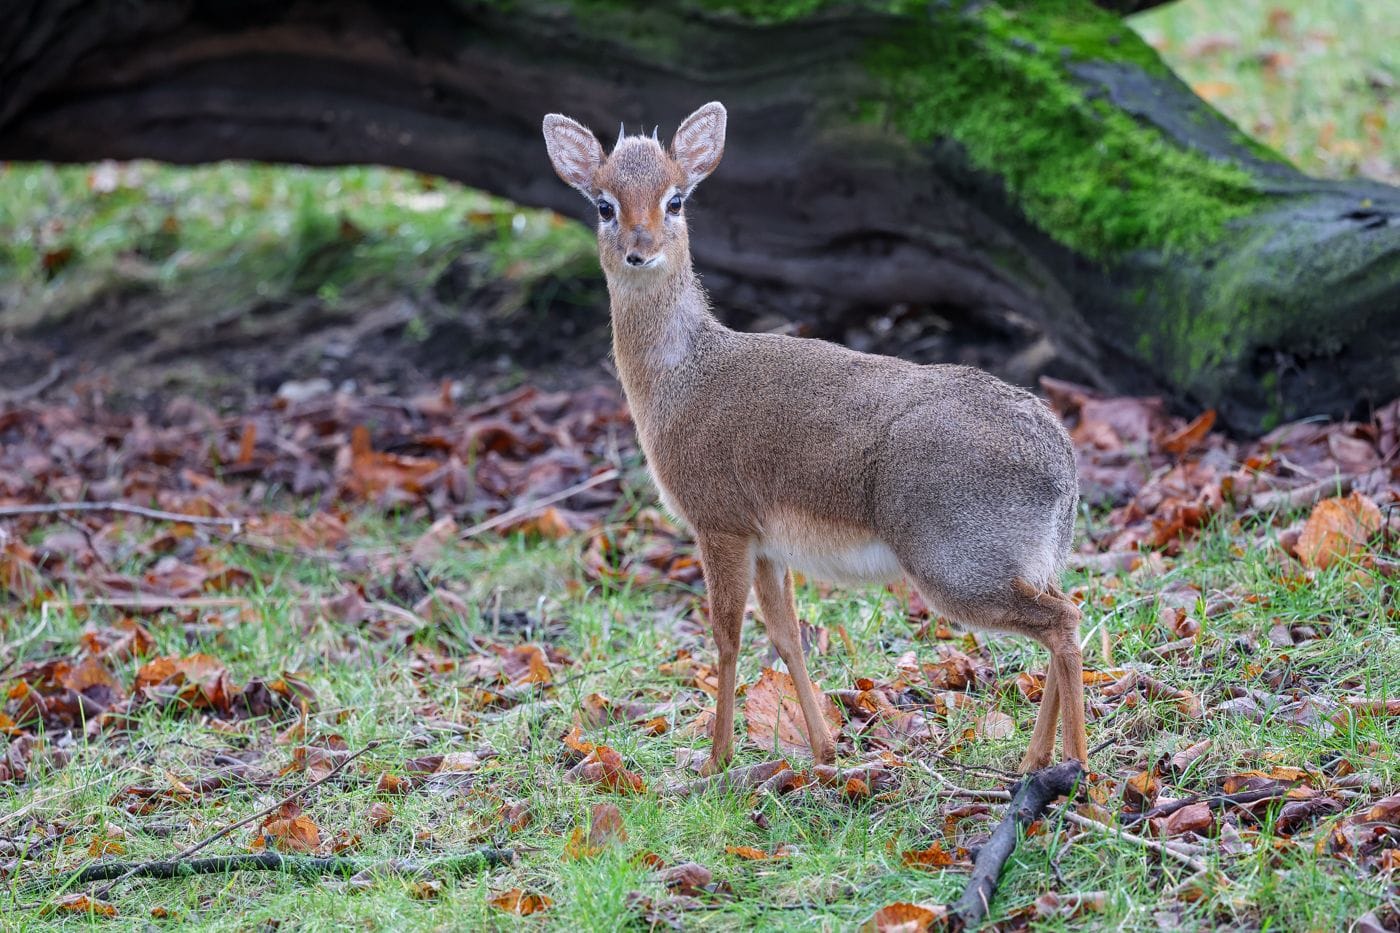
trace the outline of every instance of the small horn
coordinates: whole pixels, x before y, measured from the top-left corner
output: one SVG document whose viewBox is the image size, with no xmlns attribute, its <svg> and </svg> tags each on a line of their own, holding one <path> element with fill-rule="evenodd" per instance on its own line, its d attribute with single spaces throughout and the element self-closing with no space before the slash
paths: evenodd
<svg viewBox="0 0 1400 933">
<path fill-rule="evenodd" d="M 659 125 L 655 125 L 652 136 L 653 141 L 659 142 Z"/>
<path fill-rule="evenodd" d="M 618 146 L 622 142 L 625 137 L 625 121 L 620 124 L 618 139 L 617 142 Z"/>
</svg>

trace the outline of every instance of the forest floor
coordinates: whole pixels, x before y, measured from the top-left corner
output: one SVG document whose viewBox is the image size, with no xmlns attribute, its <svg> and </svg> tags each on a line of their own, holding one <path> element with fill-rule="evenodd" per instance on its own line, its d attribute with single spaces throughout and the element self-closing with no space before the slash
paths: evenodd
<svg viewBox="0 0 1400 933">
<path fill-rule="evenodd" d="M 716 693 L 699 570 L 689 541 L 658 512 L 604 358 L 607 335 L 590 236 L 574 225 L 429 178 L 375 169 L 321 171 L 229 165 L 183 170 L 140 163 L 72 167 L 0 166 L 0 930 L 183 923 L 211 929 L 624 928 L 918 929 L 963 890 L 971 858 L 999 818 L 1040 699 L 1044 652 L 1020 639 L 953 632 L 902 588 L 798 587 L 809 662 L 841 725 L 837 774 L 811 769 L 777 661 L 756 618 L 745 629 L 736 774 L 774 774 L 765 785 L 693 790 Z M 1395 404 L 1358 423 L 1290 425 L 1257 442 L 1237 443 L 1148 399 L 1112 399 L 1051 379 L 1041 389 L 1074 434 L 1086 503 L 1066 588 L 1083 607 L 1092 758 L 1079 794 L 1055 805 L 1016 848 L 988 917 L 1002 928 L 1400 930 L 1394 871 L 1400 867 L 1400 423 Z M 1315 173 L 1397 179 L 1396 23 L 1377 3 L 1216 4 L 1181 0 L 1134 20 L 1174 67 L 1235 120 Z M 67 873 L 85 866 L 168 858 L 209 839 L 184 859 L 265 853 L 336 859 L 315 875 L 264 871 L 75 884 Z M 874 349 L 994 364 L 998 347 L 948 343 L 945 326 L 908 314 L 839 337 Z M 14 510 L 66 502 L 140 504 L 172 515 Z M 498 864 L 473 863 L 485 849 L 511 853 Z"/>
</svg>

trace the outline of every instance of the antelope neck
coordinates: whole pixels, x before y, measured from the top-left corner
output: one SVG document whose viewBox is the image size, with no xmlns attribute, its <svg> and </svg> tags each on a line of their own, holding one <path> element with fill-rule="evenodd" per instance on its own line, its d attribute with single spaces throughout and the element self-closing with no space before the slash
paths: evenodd
<svg viewBox="0 0 1400 933">
<path fill-rule="evenodd" d="M 708 299 L 687 261 L 678 268 L 660 275 L 613 274 L 607 277 L 611 303 L 614 354 L 625 391 L 634 408 L 647 407 L 654 392 L 664 393 L 666 378 L 681 369 L 696 350 L 699 339 L 708 330 L 721 326 L 709 310 Z"/>
</svg>

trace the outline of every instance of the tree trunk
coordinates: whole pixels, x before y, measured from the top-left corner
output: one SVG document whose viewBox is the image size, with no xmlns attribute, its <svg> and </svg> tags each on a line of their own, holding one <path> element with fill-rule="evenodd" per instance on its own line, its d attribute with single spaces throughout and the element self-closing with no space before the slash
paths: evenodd
<svg viewBox="0 0 1400 933">
<path fill-rule="evenodd" d="M 955 308 L 985 319 L 1035 322 L 1068 360 L 1109 389 L 1163 392 L 1183 406 L 1214 406 L 1236 430 L 1251 432 L 1310 413 L 1345 414 L 1400 393 L 1400 190 L 1375 183 L 1311 180 L 1249 140 L 1183 85 L 1112 11 L 1147 5 L 1130 0 L 974 3 L 908 2 L 908 13 L 806 2 L 761 5 L 744 0 L 690 0 L 633 5 L 589 0 L 522 0 L 509 4 L 438 0 L 204 0 L 9 0 L 0 28 L 0 158 L 62 161 L 146 157 L 184 163 L 236 158 L 321 164 L 382 163 L 434 173 L 584 219 L 590 211 L 549 169 L 538 125 L 544 112 L 563 111 L 606 133 L 624 119 L 632 132 L 675 122 L 700 103 L 720 98 L 730 110 L 729 152 L 692 210 L 694 256 L 718 305 L 827 321 L 896 304 Z"/>
</svg>

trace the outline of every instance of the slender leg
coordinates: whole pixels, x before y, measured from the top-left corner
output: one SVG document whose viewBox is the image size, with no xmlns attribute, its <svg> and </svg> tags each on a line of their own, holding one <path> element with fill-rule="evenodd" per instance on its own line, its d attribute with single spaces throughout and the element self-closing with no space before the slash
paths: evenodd
<svg viewBox="0 0 1400 933">
<path fill-rule="evenodd" d="M 1073 601 L 1053 587 L 1043 591 L 1018 580 L 1013 582 L 1013 603 L 1005 617 L 1008 627 L 1040 640 L 1050 652 L 1046 688 L 1030 745 L 1022 765 L 1022 770 L 1032 770 L 1050 763 L 1052 757 L 1057 703 L 1065 759 L 1076 759 L 1087 764 L 1088 748 L 1085 721 L 1082 656 L 1079 641 L 1080 611 Z"/>
<path fill-rule="evenodd" d="M 1030 772 L 1052 764 L 1060 707 L 1057 667 L 1053 660 L 1047 666 L 1042 698 L 1028 749 L 1020 765 L 1021 772 Z"/>
<path fill-rule="evenodd" d="M 717 646 L 719 689 L 711 755 L 703 770 L 706 775 L 723 771 L 733 754 L 734 718 L 737 661 L 744 611 L 753 575 L 753 559 L 749 541 L 731 536 L 701 536 L 698 542 L 708 593 L 712 633 Z"/>
<path fill-rule="evenodd" d="M 756 563 L 755 586 L 763 621 L 771 643 L 787 667 L 795 686 L 807 729 L 807 736 L 816 764 L 834 764 L 834 744 L 806 666 L 801 644 L 799 623 L 794 600 L 791 575 L 788 570 L 760 557 Z"/>
<path fill-rule="evenodd" d="M 1073 622 L 1066 633 L 1065 643 L 1061 646 L 1054 659 L 1062 686 L 1060 691 L 1063 753 L 1066 759 L 1076 759 L 1087 764 L 1088 748 L 1085 719 L 1082 654 L 1078 642 L 1078 611 L 1071 605 Z"/>
</svg>

